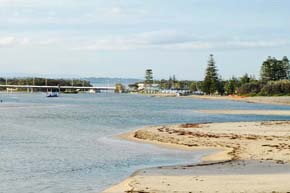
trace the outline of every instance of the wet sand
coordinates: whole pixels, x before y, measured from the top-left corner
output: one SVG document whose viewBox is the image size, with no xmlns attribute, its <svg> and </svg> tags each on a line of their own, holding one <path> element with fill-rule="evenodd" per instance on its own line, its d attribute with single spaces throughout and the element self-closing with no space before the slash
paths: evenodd
<svg viewBox="0 0 290 193">
<path fill-rule="evenodd" d="M 146 169 L 138 171 L 134 175 L 123 182 L 105 191 L 106 193 L 141 192 L 155 193 L 176 192 L 222 192 L 226 193 L 239 192 L 249 193 L 260 192 L 264 192 L 290 192 L 290 185 L 289 181 L 290 177 L 290 121 L 270 121 L 268 122 L 256 122 L 222 123 L 189 124 L 177 125 L 148 127 L 120 136 L 123 138 L 136 141 L 164 145 L 173 148 L 182 148 L 188 150 L 205 149 L 209 149 L 221 150 L 204 158 L 202 163 L 197 165 L 193 165 L 169 167 L 162 167 L 151 169 Z"/>
</svg>

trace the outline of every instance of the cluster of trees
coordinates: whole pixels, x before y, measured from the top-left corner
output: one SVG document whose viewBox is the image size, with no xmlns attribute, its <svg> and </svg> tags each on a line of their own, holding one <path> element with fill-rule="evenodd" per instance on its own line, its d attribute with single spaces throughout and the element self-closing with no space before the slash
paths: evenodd
<svg viewBox="0 0 290 193">
<path fill-rule="evenodd" d="M 169 79 L 153 80 L 153 73 L 152 69 L 146 69 L 145 75 L 144 86 L 150 86 L 154 83 L 159 85 L 160 89 L 171 89 L 197 91 L 201 91 L 205 94 L 210 95 L 247 95 L 251 96 L 260 95 L 290 95 L 290 64 L 288 59 L 285 55 L 281 60 L 271 57 L 269 57 L 262 63 L 261 68 L 260 79 L 257 79 L 253 76 L 246 74 L 240 77 L 233 77 L 227 80 L 222 79 L 218 72 L 214 58 L 212 53 L 209 58 L 208 63 L 203 81 L 192 81 L 184 80 L 180 81 L 176 79 L 175 75 L 169 77 Z M 130 88 L 138 89 L 138 83 L 129 85 Z"/>
<path fill-rule="evenodd" d="M 201 90 L 206 94 L 211 95 L 215 94 L 224 95 L 238 94 L 241 95 L 267 95 L 290 95 L 290 86 L 289 75 L 290 66 L 288 58 L 286 56 L 279 60 L 275 58 L 270 57 L 262 63 L 261 70 L 261 77 L 258 81 L 254 76 L 250 76 L 247 74 L 239 78 L 232 77 L 231 79 L 227 80 L 222 80 L 218 73 L 213 56 L 214 55 L 210 55 L 205 75 L 204 81 L 200 82 L 201 86 Z"/>
<path fill-rule="evenodd" d="M 183 80 L 177 80 L 175 76 L 175 75 L 171 76 L 170 76 L 168 80 L 164 79 L 159 80 L 161 81 L 156 81 L 157 84 L 159 84 L 161 89 L 170 89 L 185 90 L 190 89 L 190 85 L 194 82 L 193 81 Z"/>
<path fill-rule="evenodd" d="M 63 86 L 92 86 L 89 81 L 85 80 L 73 79 L 70 80 L 66 79 L 55 79 L 37 78 L 11 78 L 7 79 L 3 78 L 0 78 L 0 84 L 3 85 L 7 84 L 10 85 L 28 85 L 47 86 L 58 86 L 56 85 Z"/>
<path fill-rule="evenodd" d="M 3 78 L 0 78 L 0 84 L 2 84 L 3 85 L 7 83 L 9 85 L 31 85 L 46 86 L 44 85 L 50 86 L 54 86 L 58 85 L 63 86 L 73 86 L 71 85 L 78 86 L 91 86 L 90 82 L 85 80 L 74 79 L 68 80 L 70 79 L 55 79 L 37 78 L 11 78 L 7 79 Z"/>
<path fill-rule="evenodd" d="M 265 82 L 261 81 L 257 81 L 245 84 L 246 85 L 243 85 L 239 88 L 237 93 L 240 95 L 255 96 L 275 96 L 290 95 L 290 81 L 285 79 L 283 80 L 271 81 Z"/>
<path fill-rule="evenodd" d="M 289 61 L 287 57 L 285 55 L 282 60 L 278 60 L 269 56 L 267 60 L 263 62 L 261 69 L 261 80 L 265 82 L 270 81 L 284 80 L 289 78 Z"/>
<path fill-rule="evenodd" d="M 190 85 L 193 81 L 189 81 L 185 80 L 186 81 L 180 81 L 176 79 L 175 75 L 171 76 L 170 76 L 168 80 L 164 79 L 158 80 L 154 80 L 153 77 L 153 73 L 152 69 L 147 69 L 145 72 L 145 76 L 144 85 L 146 86 L 150 86 L 154 83 L 159 85 L 160 89 L 178 89 L 176 90 L 183 89 L 189 89 Z M 130 87 L 137 87 L 137 84 L 131 84 Z"/>
</svg>

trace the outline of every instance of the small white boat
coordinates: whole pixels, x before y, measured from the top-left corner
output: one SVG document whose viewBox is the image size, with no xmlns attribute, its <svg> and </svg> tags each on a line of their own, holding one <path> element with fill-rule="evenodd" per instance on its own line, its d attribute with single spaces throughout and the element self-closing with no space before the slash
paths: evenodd
<svg viewBox="0 0 290 193">
<path fill-rule="evenodd" d="M 57 92 L 48 92 L 47 95 L 47 97 L 58 97 L 59 95 L 59 93 Z"/>
</svg>

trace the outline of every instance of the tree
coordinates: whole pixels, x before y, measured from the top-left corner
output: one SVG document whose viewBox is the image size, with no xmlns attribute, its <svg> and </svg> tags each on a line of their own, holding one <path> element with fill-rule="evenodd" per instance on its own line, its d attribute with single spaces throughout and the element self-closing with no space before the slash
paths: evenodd
<svg viewBox="0 0 290 193">
<path fill-rule="evenodd" d="M 189 87 L 189 90 L 192 91 L 198 91 L 198 85 L 197 84 L 199 83 L 195 82 L 192 82 Z"/>
<path fill-rule="evenodd" d="M 241 77 L 240 76 L 240 81 L 241 85 L 248 83 L 251 81 L 251 77 L 249 77 L 249 76 L 246 72 L 246 74 Z"/>
<path fill-rule="evenodd" d="M 219 82 L 217 71 L 217 68 L 216 68 L 214 59 L 212 54 L 211 54 L 209 59 L 203 84 L 203 92 L 207 94 L 212 94 L 216 93 L 217 90 L 219 85 L 218 86 Z"/>
<path fill-rule="evenodd" d="M 279 80 L 288 79 L 289 65 L 289 61 L 287 57 L 285 57 L 281 60 L 278 60 L 269 56 L 267 60 L 263 62 L 261 69 L 261 77 L 262 81 L 266 82 L 271 81 L 275 81 Z"/>
<path fill-rule="evenodd" d="M 279 81 L 271 81 L 267 82 L 267 84 L 262 87 L 260 94 L 263 95 L 267 96 L 280 95 L 289 95 L 290 93 L 290 81 L 288 80 L 281 80 Z"/>
<path fill-rule="evenodd" d="M 225 90 L 226 94 L 231 95 L 231 94 L 235 94 L 237 90 L 237 89 L 240 85 L 240 83 L 238 79 L 234 77 L 233 77 L 225 83 Z M 242 78 L 246 79 L 245 80 L 244 80 L 245 82 L 246 83 L 250 82 L 249 81 L 249 79 L 245 77 L 247 77 L 247 75 L 246 75 Z M 246 81 L 245 81 L 246 80 L 248 81 L 246 82 Z"/>
<path fill-rule="evenodd" d="M 282 60 L 283 66 L 284 67 L 286 72 L 287 72 L 287 78 L 290 79 L 290 67 L 289 58 L 288 60 L 287 56 L 284 56 Z"/>
<path fill-rule="evenodd" d="M 172 82 L 171 89 L 176 89 L 176 78 L 174 74 L 172 77 Z"/>
<path fill-rule="evenodd" d="M 168 88 L 166 89 L 171 89 L 173 85 L 173 81 L 171 76 L 170 75 L 168 82 Z"/>
<path fill-rule="evenodd" d="M 145 86 L 151 86 L 153 83 L 153 73 L 152 69 L 147 69 L 145 72 L 145 83 L 144 81 Z"/>
<path fill-rule="evenodd" d="M 225 83 L 227 83 L 223 80 L 222 80 L 221 76 L 218 80 L 217 85 L 217 90 L 218 94 L 223 95 L 225 94 Z"/>
<path fill-rule="evenodd" d="M 120 83 L 116 83 L 115 88 L 115 93 L 123 93 L 125 90 L 125 86 Z"/>
<path fill-rule="evenodd" d="M 263 87 L 263 84 L 264 83 L 256 81 L 258 82 L 250 82 L 243 85 L 238 89 L 238 94 L 241 95 L 256 95 L 260 92 L 262 87 Z"/>
<path fill-rule="evenodd" d="M 180 89 L 180 84 L 178 80 L 177 80 L 175 75 L 173 75 L 172 78 L 172 84 L 171 89 Z"/>
</svg>

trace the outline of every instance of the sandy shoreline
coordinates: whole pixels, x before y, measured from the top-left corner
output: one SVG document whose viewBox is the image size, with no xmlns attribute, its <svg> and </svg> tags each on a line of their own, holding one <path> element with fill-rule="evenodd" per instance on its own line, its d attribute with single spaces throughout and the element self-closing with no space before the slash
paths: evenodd
<svg viewBox="0 0 290 193">
<path fill-rule="evenodd" d="M 257 103 L 264 104 L 283 105 L 290 105 L 290 96 L 276 96 L 278 97 L 270 96 L 266 96 L 248 97 L 230 96 L 198 96 L 194 95 L 192 96 L 186 96 L 186 98 L 193 98 L 209 100 L 228 100 L 240 102 Z"/>
<path fill-rule="evenodd" d="M 123 138 L 136 141 L 150 143 L 189 150 L 194 150 L 204 148 L 209 149 L 224 150 L 213 154 L 204 158 L 204 163 L 192 166 L 160 167 L 159 171 L 147 169 L 141 170 L 134 175 L 123 182 L 109 189 L 104 191 L 104 193 L 144 192 L 148 193 L 183 192 L 244 192 L 250 193 L 253 192 L 290 192 L 290 121 L 269 121 L 267 122 L 250 122 L 228 123 L 192 124 L 148 127 L 120 136 Z"/>
<path fill-rule="evenodd" d="M 200 110 L 198 111 L 202 113 L 213 114 L 218 114 L 235 115 L 263 115 L 280 116 L 290 116 L 290 110 Z"/>
<path fill-rule="evenodd" d="M 231 96 L 218 96 L 200 95 L 192 95 L 188 96 L 180 96 L 180 98 L 190 98 L 195 99 L 214 100 L 227 100 L 239 102 L 256 103 L 264 104 L 283 105 L 290 105 L 290 96 L 261 96 L 251 97 Z M 154 94 L 149 96 L 156 97 L 176 97 L 176 94 Z"/>
</svg>

